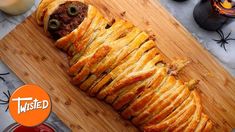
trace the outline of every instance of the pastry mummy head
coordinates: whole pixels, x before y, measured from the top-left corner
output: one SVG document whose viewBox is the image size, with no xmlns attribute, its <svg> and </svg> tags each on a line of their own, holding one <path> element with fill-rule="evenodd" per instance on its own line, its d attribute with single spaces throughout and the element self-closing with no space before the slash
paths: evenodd
<svg viewBox="0 0 235 132">
<path fill-rule="evenodd" d="M 59 5 L 59 6 L 50 16 L 47 25 L 47 30 L 53 38 L 57 40 L 58 39 L 66 35 L 67 35 L 75 29 L 82 23 L 84 19 L 87 15 L 88 7 L 88 5 L 78 1 L 68 1 L 64 3 Z"/>
</svg>

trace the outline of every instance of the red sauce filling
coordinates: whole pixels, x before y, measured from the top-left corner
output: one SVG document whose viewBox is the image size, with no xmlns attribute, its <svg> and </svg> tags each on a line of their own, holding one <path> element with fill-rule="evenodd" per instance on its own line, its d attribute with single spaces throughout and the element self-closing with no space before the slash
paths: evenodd
<svg viewBox="0 0 235 132">
<path fill-rule="evenodd" d="M 33 127 L 27 127 L 20 125 L 16 127 L 13 131 L 14 132 L 55 132 L 54 129 L 53 129 L 49 126 L 45 124 L 43 124 Z"/>
</svg>

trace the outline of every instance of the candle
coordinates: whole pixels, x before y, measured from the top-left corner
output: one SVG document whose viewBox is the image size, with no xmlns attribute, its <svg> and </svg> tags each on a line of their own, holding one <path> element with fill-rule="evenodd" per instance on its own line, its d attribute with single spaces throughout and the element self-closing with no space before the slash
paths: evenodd
<svg viewBox="0 0 235 132">
<path fill-rule="evenodd" d="M 234 19 L 235 15 L 235 7 L 234 9 L 235 5 L 235 1 L 233 0 L 210 0 L 211 3 L 214 11 L 221 15 L 229 17 L 233 17 Z"/>
<path fill-rule="evenodd" d="M 214 31 L 221 28 L 222 26 L 228 22 L 231 22 L 228 20 L 232 20 L 229 18 L 235 18 L 235 7 L 234 9 L 235 4 L 234 0 L 201 0 L 195 7 L 193 14 L 195 20 L 199 26 L 207 30 Z"/>
<path fill-rule="evenodd" d="M 233 7 L 232 1 L 230 0 L 231 1 L 227 0 L 222 0 L 220 3 L 224 8 L 229 9 Z"/>
<path fill-rule="evenodd" d="M 8 14 L 15 15 L 21 14 L 25 12 L 29 9 L 31 8 L 34 3 L 34 0 L 0 0 L 0 10 L 1 10 L 6 13 Z"/>
</svg>

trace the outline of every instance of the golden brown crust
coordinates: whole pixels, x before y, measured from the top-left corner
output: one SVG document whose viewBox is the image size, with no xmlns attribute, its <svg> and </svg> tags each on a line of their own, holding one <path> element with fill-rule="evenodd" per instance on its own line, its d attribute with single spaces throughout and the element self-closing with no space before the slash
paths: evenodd
<svg viewBox="0 0 235 132">
<path fill-rule="evenodd" d="M 89 74 L 93 74 L 98 77 L 111 65 L 114 60 L 115 62 L 115 57 L 109 56 L 112 55 L 115 50 L 116 50 L 118 49 L 114 46 L 119 44 L 124 42 L 121 42 L 121 38 L 120 40 L 117 40 L 113 42 L 118 44 L 108 44 L 111 48 L 110 52 L 104 56 L 104 58 L 91 66 L 89 72 Z M 133 35 L 133 32 L 129 32 L 131 33 L 128 33 L 126 37 L 123 38 L 123 39 L 125 38 L 125 41 L 127 39 L 129 34 L 132 35 Z M 86 76 L 88 75 L 84 75 L 82 76 Z M 107 59 L 108 61 L 108 62 L 106 61 Z M 108 59 L 109 57 L 109 61 Z M 135 38 L 135 35 L 134 36 Z"/>
<path fill-rule="evenodd" d="M 145 32 L 141 32 L 135 39 L 135 40 L 131 42 L 128 46 L 124 47 L 123 48 L 121 51 L 121 52 L 114 63 L 111 67 L 112 68 L 116 67 L 116 65 L 120 65 L 119 64 L 123 59 L 125 57 L 129 54 L 136 49 L 140 47 L 140 45 L 144 43 L 148 38 L 149 37 Z"/>
<path fill-rule="evenodd" d="M 91 69 L 92 73 L 96 75 L 100 75 L 101 74 L 109 68 L 116 60 L 117 56 L 120 52 L 122 48 L 126 46 L 134 40 L 140 32 L 141 31 L 137 28 L 134 28 L 130 30 L 129 33 L 125 34 L 123 34 L 124 37 L 119 38 L 119 39 L 110 43 L 111 46 L 112 44 L 112 51 L 95 67 Z M 119 56 L 120 58 L 120 55 Z"/>
<path fill-rule="evenodd" d="M 182 114 L 180 118 L 178 118 L 176 122 L 175 122 L 171 125 L 169 126 L 167 130 L 171 131 L 172 130 L 176 129 L 181 124 L 185 122 L 193 116 L 197 109 L 197 105 L 198 101 L 197 103 L 198 100 L 196 99 L 197 97 L 195 96 L 197 96 L 195 91 L 193 92 L 192 93 L 194 98 L 193 99 L 193 103 L 192 107 L 188 108 L 190 109 L 188 110 Z"/>
<path fill-rule="evenodd" d="M 67 51 L 69 46 L 72 44 L 83 35 L 89 26 L 91 22 L 91 20 L 87 18 L 85 18 L 83 22 L 79 25 L 79 27 L 74 30 L 69 34 L 63 37 L 56 41 L 56 47 L 65 51 Z"/>
<path fill-rule="evenodd" d="M 136 40 L 133 40 L 129 45 L 131 46 L 126 46 L 125 48 L 121 49 L 121 51 L 119 53 L 120 55 L 114 59 L 114 58 L 111 59 L 116 61 L 109 62 L 109 67 L 107 67 L 106 71 L 111 71 L 117 66 L 123 63 L 124 62 L 126 62 L 123 60 L 127 60 L 131 55 L 132 51 L 133 51 L 141 45 L 141 43 L 142 43 L 149 37 L 145 34 L 147 33 L 141 33 L 134 39 Z M 88 81 L 87 80 L 89 80 L 89 83 L 92 84 L 96 81 L 96 79 L 90 79 L 90 76 L 84 83 L 88 83 Z M 91 75 L 91 77 L 92 77 L 96 76 L 97 80 L 99 78 L 99 75 L 98 77 L 96 72 L 96 75 Z M 82 89 L 87 89 L 88 87 L 86 88 L 84 86 L 86 85 L 81 85 L 80 87 L 84 87 L 84 88 Z M 86 86 L 88 86 L 87 84 Z"/>
<path fill-rule="evenodd" d="M 88 11 L 87 16 L 79 26 L 69 34 L 63 37 L 56 41 L 56 46 L 61 49 L 64 49 L 65 51 L 69 50 L 66 48 L 64 47 L 69 47 L 72 43 L 72 45 L 76 44 L 76 41 L 80 39 L 86 32 L 89 28 L 89 27 L 92 22 L 98 11 L 96 8 L 90 5 L 88 7 Z M 49 17 L 48 15 L 48 19 L 43 22 L 48 23 Z M 45 24 L 44 26 L 45 30 L 47 30 L 47 26 Z M 49 13 L 48 14 L 49 16 Z"/>
<path fill-rule="evenodd" d="M 192 120 L 193 117 L 190 117 L 187 121 L 181 124 L 175 129 L 174 128 L 174 132 L 180 132 L 185 131 L 186 128 Z"/>
<path fill-rule="evenodd" d="M 164 86 L 162 86 L 161 90 L 159 92 L 155 92 L 156 99 L 155 97 L 154 100 L 152 100 L 150 104 L 146 106 L 145 110 L 140 113 L 139 115 L 134 118 L 133 118 L 132 122 L 136 125 L 141 125 L 148 121 L 148 120 L 152 114 L 156 113 L 154 112 L 159 112 L 159 108 L 160 109 L 163 107 L 167 106 L 169 102 L 165 103 L 164 101 L 166 97 L 162 96 L 165 94 L 165 96 L 167 92 L 174 87 L 176 83 L 176 82 L 175 78 L 171 76 L 168 80 Z M 178 86 L 178 85 L 176 86 L 177 88 Z"/>
<path fill-rule="evenodd" d="M 113 104 L 114 108 L 119 109 L 124 105 L 130 101 L 131 101 L 131 99 L 135 97 L 135 95 L 137 96 L 139 92 L 143 91 L 145 88 L 145 83 L 147 83 L 151 77 L 152 76 L 153 76 L 157 69 L 158 68 L 153 68 L 142 72 L 138 72 L 136 73 L 140 75 L 138 75 L 133 78 L 137 80 L 134 82 L 132 80 L 133 79 L 131 76 L 131 81 L 130 82 L 133 82 L 133 83 L 130 84 L 129 81 L 127 80 L 126 79 L 127 83 L 124 82 L 124 87 L 120 87 L 121 89 L 121 90 L 114 87 L 112 88 L 114 89 L 110 89 L 111 93 L 106 97 L 106 102 L 112 104 L 115 100 L 117 101 Z M 130 93 L 128 92 L 133 92 L 136 94 Z M 128 96 L 131 95 L 133 96 Z M 113 90 L 115 91 L 112 91 Z"/>
<path fill-rule="evenodd" d="M 82 61 L 87 60 L 91 59 L 90 57 L 95 53 L 97 49 L 98 49 L 104 45 L 109 45 L 110 41 L 113 41 L 117 39 L 121 35 L 125 32 L 126 32 L 127 29 L 132 27 L 134 26 L 121 20 L 116 22 L 117 24 L 117 28 L 121 26 L 123 26 L 116 31 L 118 32 L 113 33 L 110 37 L 109 39 L 106 39 L 102 37 L 101 40 L 100 42 L 100 40 L 96 43 L 95 41 L 92 43 L 98 44 L 95 46 L 97 47 L 93 47 L 93 50 L 91 51 L 87 51 L 90 50 L 88 46 L 88 48 L 84 54 L 80 59 L 80 60 L 73 65 L 69 70 L 69 74 L 71 75 L 75 75 L 77 74 L 76 72 L 78 68 L 76 67 L 80 67 L 84 66 L 79 64 L 84 64 L 80 62 L 84 62 Z M 91 44 L 93 46 L 95 45 Z"/>
<path fill-rule="evenodd" d="M 168 84 L 168 81 L 169 83 L 171 79 L 167 76 L 165 77 L 163 78 L 165 79 L 162 79 L 157 87 L 153 87 L 151 86 L 147 91 L 142 94 L 141 95 L 139 99 L 132 104 L 132 108 L 130 110 L 132 111 L 130 111 L 131 113 L 130 114 L 134 117 L 133 122 L 137 121 L 135 122 L 139 123 L 138 122 L 139 117 L 142 117 L 140 116 L 139 116 L 147 107 L 148 109 L 148 106 L 154 103 L 156 99 L 158 99 L 160 97 L 159 94 L 155 94 L 158 93 L 164 92 L 167 89 L 169 85 L 173 85 L 172 84 Z M 149 97 L 150 94 L 150 99 L 148 100 L 144 100 Z M 146 102 L 143 101 L 148 101 Z"/>
<path fill-rule="evenodd" d="M 68 55 L 72 56 L 76 56 L 76 54 L 79 54 L 79 56 L 82 56 L 86 49 L 93 40 L 100 34 L 107 24 L 108 23 L 106 19 L 104 19 L 102 15 L 98 12 L 96 12 L 95 18 L 93 18 L 92 22 L 87 30 L 82 37 L 79 38 L 81 39 L 77 39 L 72 46 L 71 50 L 68 51 Z M 74 64 L 79 58 L 76 58 L 76 59 L 72 61 L 74 62 L 70 62 L 70 64 Z"/>
<path fill-rule="evenodd" d="M 139 61 L 135 64 L 131 66 L 125 70 L 119 75 L 118 76 L 118 77 L 113 80 L 111 84 L 106 87 L 101 91 L 99 93 L 97 96 L 99 99 L 103 99 L 109 94 L 109 90 L 121 79 L 125 77 L 132 72 L 134 72 L 140 70 L 141 68 L 142 67 L 147 63 L 149 59 L 153 58 L 156 54 L 157 53 L 157 49 L 155 48 L 152 49 L 142 56 Z"/>
<path fill-rule="evenodd" d="M 155 67 L 153 75 L 142 81 L 140 81 L 137 83 L 130 86 L 129 86 L 122 91 L 115 100 L 116 101 L 112 104 L 114 108 L 114 109 L 119 110 L 123 107 L 125 106 L 134 100 L 136 100 L 138 96 L 142 94 L 143 92 L 144 91 L 150 87 L 151 87 L 154 82 L 153 81 L 154 77 L 155 79 L 157 75 L 158 77 L 158 73 L 157 70 L 158 70 L 162 67 Z M 153 60 L 146 64 L 144 68 L 145 68 L 152 65 L 149 64 L 151 64 L 153 65 L 161 60 L 161 55 L 157 55 Z M 108 97 L 106 100 L 107 101 Z M 114 98 L 112 101 L 113 102 Z"/>
<path fill-rule="evenodd" d="M 156 75 L 155 80 L 159 80 L 154 83 L 156 84 L 151 84 L 155 87 L 151 87 L 145 90 L 140 96 L 141 97 L 139 97 L 127 107 L 121 114 L 123 117 L 123 118 L 128 119 L 133 116 L 137 116 L 135 115 L 144 107 L 148 104 L 149 104 L 152 98 L 154 97 L 155 93 L 155 89 L 159 89 L 162 84 L 163 86 L 163 82 L 164 83 L 166 79 L 165 78 L 166 72 L 167 72 L 165 68 L 160 69 L 157 73 L 157 77 Z"/>
<path fill-rule="evenodd" d="M 170 68 L 169 74 L 176 75 L 177 75 L 177 73 L 183 69 L 186 65 L 190 63 L 187 59 L 178 59 L 180 60 L 176 60 L 171 63 Z"/>
<path fill-rule="evenodd" d="M 116 68 L 112 71 L 99 80 L 100 81 L 96 83 L 98 84 L 93 85 L 89 90 L 88 92 L 90 96 L 95 96 L 101 89 L 102 91 L 102 89 L 104 86 L 109 84 L 113 79 L 114 78 L 115 78 L 113 74 L 112 75 L 113 71 L 117 72 L 119 68 L 118 66 L 117 68 Z M 128 58 L 124 59 L 126 60 L 130 59 Z"/>
<path fill-rule="evenodd" d="M 203 128 L 203 132 L 210 132 L 212 130 L 213 124 L 211 120 L 208 120 L 206 124 L 204 130 Z"/>
<path fill-rule="evenodd" d="M 120 90 L 120 89 L 132 84 L 133 84 L 139 81 L 146 80 L 144 79 L 148 78 L 153 75 L 156 71 L 156 69 L 154 68 L 146 71 L 143 71 L 132 73 L 127 76 L 116 83 L 113 87 L 109 89 L 108 93 L 109 95 L 113 95 L 116 92 Z"/>
<path fill-rule="evenodd" d="M 72 78 L 71 82 L 76 85 L 81 89 L 85 91 L 91 96 L 95 96 L 99 99 L 105 100 L 107 103 L 111 104 L 114 109 L 119 111 L 124 119 L 128 119 L 136 126 L 142 130 L 147 132 L 170 131 L 180 132 L 182 131 L 189 132 L 193 131 L 198 132 L 203 131 L 207 132 L 211 130 L 213 125 L 212 121 L 203 113 L 200 98 L 195 89 L 198 80 L 194 80 L 184 83 L 175 77 L 180 70 L 190 62 L 187 60 L 175 60 L 170 65 L 165 63 L 164 58 L 161 54 L 155 43 L 148 34 L 142 31 L 131 23 L 121 19 L 116 19 L 110 24 L 95 7 L 88 5 L 88 10 L 87 15 L 81 24 L 69 34 L 56 41 L 56 46 L 65 51 L 71 57 L 70 64 L 71 66 L 68 71 L 69 74 Z M 47 25 L 50 15 L 57 9 L 59 5 L 70 0 L 44 0 L 40 4 L 36 13 L 36 18 L 39 25 L 42 25 L 42 19 L 44 22 L 45 31 L 47 31 Z"/>
<path fill-rule="evenodd" d="M 98 47 L 102 45 L 103 44 L 109 44 L 114 41 L 116 40 L 124 34 L 128 33 L 129 32 L 131 28 L 133 28 L 134 25 L 130 23 L 120 19 L 116 19 L 116 20 L 110 28 L 103 30 L 103 31 L 98 38 L 91 43 L 87 48 L 83 55 L 85 57 L 90 55 L 88 54 L 92 54 L 97 48 Z"/>
<path fill-rule="evenodd" d="M 200 98 L 198 94 L 196 94 L 198 93 L 194 91 L 194 95 L 195 95 L 194 97 L 196 105 L 196 109 L 191 121 L 185 129 L 185 132 L 190 132 L 195 130 L 197 126 L 200 121 L 202 112 L 202 108 Z"/>
<path fill-rule="evenodd" d="M 171 105 L 168 106 L 163 110 L 156 115 L 151 118 L 153 119 L 151 119 L 146 123 L 147 125 L 150 124 L 154 124 L 160 122 L 164 119 L 171 113 L 187 98 L 188 98 L 189 94 L 189 91 L 185 90 L 184 89 L 183 93 L 182 93 L 173 101 Z"/>
<path fill-rule="evenodd" d="M 42 26 L 43 24 L 43 19 L 45 14 L 47 10 L 47 6 L 55 0 L 41 0 L 41 2 L 40 2 L 38 7 L 36 11 L 36 20 L 38 24 Z"/>
<path fill-rule="evenodd" d="M 127 61 L 121 65 L 116 68 L 108 74 L 109 76 L 107 77 L 112 77 L 109 79 L 115 80 L 116 77 L 122 78 L 122 76 L 126 75 L 123 73 L 125 68 L 126 73 L 129 73 L 134 67 L 135 66 L 130 66 L 130 67 L 126 69 L 127 66 L 130 65 L 134 65 L 135 61 L 138 61 L 141 57 L 143 53 L 144 55 L 144 52 L 150 49 L 154 46 L 154 43 L 150 42 L 146 42 L 143 46 L 134 53 L 132 57 L 129 58 L 131 59 Z M 98 83 L 93 90 L 98 91 L 99 91 L 105 87 L 103 87 L 104 85 L 102 84 L 101 86 L 100 83 Z M 103 83 L 103 82 L 102 80 L 101 83 Z M 117 78 L 116 81 L 118 80 Z M 106 83 L 105 81 L 104 83 Z"/>
<path fill-rule="evenodd" d="M 103 60 L 103 57 L 105 57 L 111 49 L 108 45 L 104 45 L 104 46 L 97 50 L 95 54 L 91 57 L 92 58 L 88 60 L 85 62 L 84 60 L 84 66 L 79 74 L 78 74 L 72 79 L 72 83 L 76 85 L 80 84 L 82 80 L 84 80 L 85 79 L 87 74 L 89 74 L 90 67 L 95 63 L 99 62 L 102 58 Z"/>
<path fill-rule="evenodd" d="M 157 124 L 148 125 L 144 127 L 144 129 L 146 132 L 159 131 L 167 130 L 172 129 L 176 127 L 177 127 L 178 123 L 181 123 L 185 121 L 185 117 L 187 117 L 187 119 L 190 114 L 191 116 L 192 111 L 196 110 L 195 109 L 195 105 L 193 103 L 193 94 L 191 94 L 188 99 L 187 99 L 174 111 L 167 117 L 164 120 Z"/>
<path fill-rule="evenodd" d="M 195 132 L 201 132 L 205 127 L 209 118 L 208 117 L 208 116 L 202 113 L 201 116 L 200 120 L 195 130 Z"/>
</svg>

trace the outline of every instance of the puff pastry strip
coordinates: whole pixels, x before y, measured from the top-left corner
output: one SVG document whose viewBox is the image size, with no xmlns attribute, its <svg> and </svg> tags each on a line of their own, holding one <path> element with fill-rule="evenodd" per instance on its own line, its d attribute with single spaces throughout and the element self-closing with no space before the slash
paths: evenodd
<svg viewBox="0 0 235 132">
<path fill-rule="evenodd" d="M 83 76 L 83 78 L 82 80 L 86 79 L 89 74 L 91 73 L 92 74 L 96 74 L 94 75 L 98 76 L 106 70 L 109 65 L 111 65 L 111 64 L 115 59 L 115 55 L 113 55 L 115 51 L 119 49 L 117 46 L 122 46 L 122 44 L 128 43 L 133 39 L 134 39 L 139 32 L 139 30 L 134 29 L 131 31 L 126 36 L 126 37 L 119 39 L 110 44 L 106 44 L 109 45 L 111 49 L 109 53 L 104 56 L 104 58 L 97 63 L 89 67 L 89 72 L 85 74 L 80 74 L 78 73 L 73 79 L 74 82 L 81 82 L 81 79 L 78 78 L 81 76 Z M 82 70 L 81 68 L 81 72 L 83 72 L 83 69 L 87 68 L 85 67 L 84 66 Z M 100 73 L 97 73 L 98 72 Z"/>
<path fill-rule="evenodd" d="M 195 130 L 195 132 L 199 132 L 203 131 L 203 130 L 205 127 L 209 118 L 208 117 L 208 116 L 202 113 L 201 116 L 200 120 Z"/>
<path fill-rule="evenodd" d="M 121 50 L 118 54 L 120 55 L 116 57 L 114 62 L 113 63 L 112 62 L 110 67 L 107 67 L 106 71 L 111 71 L 119 65 L 122 64 L 122 61 L 127 59 L 131 56 L 130 54 L 136 49 L 145 41 L 147 40 L 148 36 L 146 33 L 143 32 L 141 33 L 127 46 L 122 49 Z M 90 84 L 94 84 L 94 83 L 99 77 L 99 75 L 91 75 L 88 79 L 84 81 L 84 83 L 80 85 L 80 88 L 83 89 L 87 89 L 92 85 Z M 108 74 L 106 73 L 101 73 L 104 74 Z"/>
<path fill-rule="evenodd" d="M 91 51 L 88 46 L 87 52 L 85 51 L 84 55 L 72 66 L 71 67 L 68 72 L 69 74 L 74 76 L 76 75 L 78 71 L 80 71 L 83 66 L 85 65 L 86 61 L 90 59 L 94 54 L 97 50 L 98 49 L 104 45 L 108 45 L 110 42 L 114 41 L 124 33 L 127 33 L 127 30 L 132 27 L 133 27 L 133 25 L 128 23 L 125 23 L 125 22 L 121 20 L 116 22 L 119 24 L 117 24 L 117 28 L 119 28 L 116 32 L 110 35 L 109 38 L 106 39 L 107 36 L 105 37 L 98 38 L 102 40 L 97 40 L 97 42 L 93 42 L 95 43 L 90 45 L 94 46 L 95 44 L 95 47 L 90 47 L 94 50 Z M 120 28 L 118 27 L 123 26 Z M 115 23 L 114 24 L 115 26 Z"/>
<path fill-rule="evenodd" d="M 142 56 L 138 62 L 128 68 L 121 74 L 116 78 L 106 87 L 98 93 L 97 97 L 100 99 L 104 99 L 109 93 L 109 90 L 112 89 L 113 86 L 121 79 L 125 77 L 125 76 L 133 71 L 137 71 L 139 66 L 139 68 L 148 62 L 146 61 L 149 60 L 151 58 L 153 58 L 157 51 L 157 50 L 158 49 L 154 48 L 152 49 L 147 53 Z"/>
<path fill-rule="evenodd" d="M 141 58 L 142 55 L 147 51 L 153 48 L 154 47 L 154 43 L 152 41 L 148 41 L 144 43 L 140 48 L 135 51 L 137 52 L 133 52 L 133 55 L 131 54 L 129 59 L 125 61 L 125 62 L 118 66 L 114 69 L 108 74 L 98 83 L 93 87 L 91 87 L 91 89 L 89 93 L 91 93 L 89 94 L 93 96 L 97 94 L 98 94 L 99 91 L 103 90 L 104 86 L 110 85 L 108 84 L 117 77 L 118 77 L 118 75 L 122 73 L 128 66 L 132 65 Z"/>
<path fill-rule="evenodd" d="M 95 35 L 99 34 L 99 31 L 103 29 L 104 29 L 107 24 L 107 22 L 99 12 L 95 12 L 94 15 L 95 16 L 90 16 L 92 20 L 91 23 L 88 28 L 86 32 L 81 37 L 76 39 L 75 41 L 70 47 L 68 51 L 68 55 L 73 56 L 75 56 L 76 53 L 80 53 L 81 52 L 86 48 L 89 43 L 88 42 L 92 40 L 89 40 L 93 38 L 93 35 L 95 38 Z M 87 13 L 89 14 L 89 12 Z M 89 19 L 89 15 L 88 16 Z"/>
<path fill-rule="evenodd" d="M 170 130 L 175 128 L 180 123 L 184 122 L 186 118 L 187 118 L 192 114 L 195 109 L 195 107 L 193 97 L 193 93 L 192 93 L 187 100 L 186 99 L 182 105 L 180 106 L 166 118 L 164 120 L 157 124 L 153 125 L 145 126 L 144 130 L 147 132 L 151 132 L 153 131 L 157 132 L 165 130 Z"/>
</svg>

